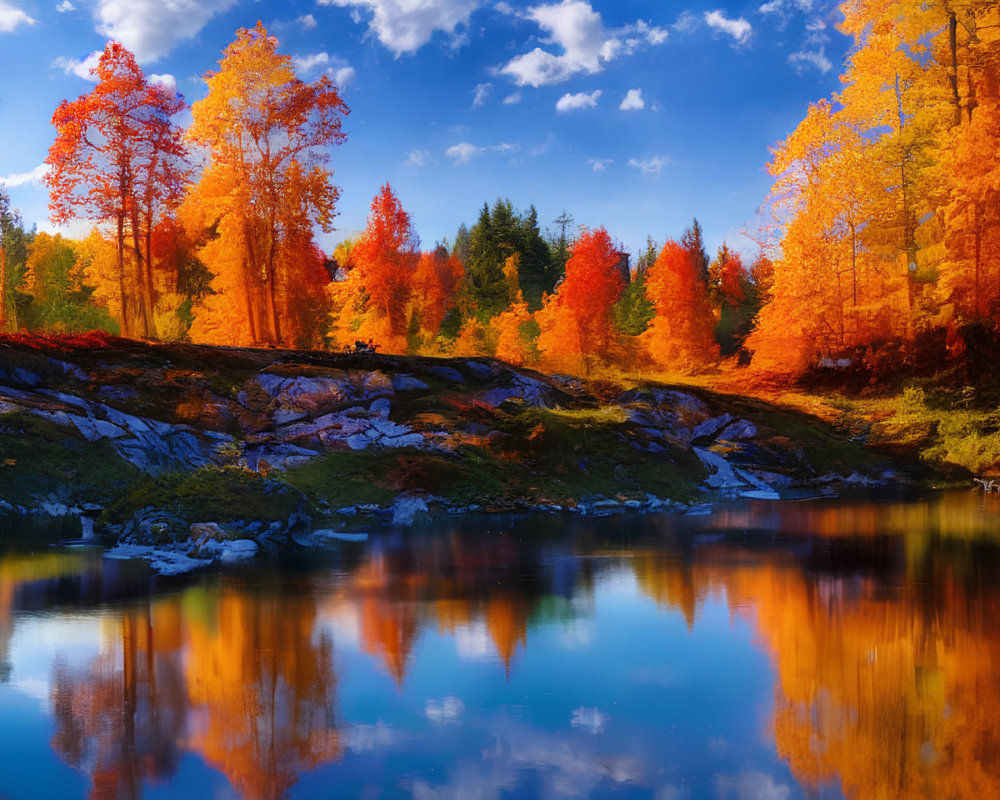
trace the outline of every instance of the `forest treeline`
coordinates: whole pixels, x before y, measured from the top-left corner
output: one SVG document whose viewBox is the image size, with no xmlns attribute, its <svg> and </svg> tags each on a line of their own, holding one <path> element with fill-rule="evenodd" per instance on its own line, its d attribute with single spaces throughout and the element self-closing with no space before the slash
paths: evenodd
<svg viewBox="0 0 1000 800">
<path fill-rule="evenodd" d="M 82 241 L 28 230 L 0 190 L 0 331 L 73 331 L 99 329 L 127 336 L 226 344 L 336 349 L 371 340 L 384 351 L 444 355 L 484 355 L 568 373 L 630 368 L 693 373 L 726 360 L 768 373 L 796 376 L 820 364 L 859 362 L 900 371 L 939 366 L 995 341 L 1000 312 L 1000 6 L 986 0 L 856 0 L 842 4 L 842 30 L 854 38 L 838 94 L 813 104 L 798 127 L 774 149 L 769 168 L 776 181 L 761 211 L 760 253 L 748 265 L 725 244 L 710 257 L 699 224 L 631 255 L 602 227 L 576 228 L 566 212 L 544 231 L 534 208 L 516 209 L 504 198 L 483 205 L 473 223 L 460 225 L 453 239 L 423 251 L 407 211 L 387 183 L 375 195 L 365 230 L 327 255 L 316 246 L 316 232 L 332 230 L 338 193 L 329 164 L 332 147 L 342 142 L 347 107 L 329 78 L 303 83 L 262 25 L 240 30 L 207 80 L 208 93 L 190 107 L 191 125 L 184 131 L 173 120 L 187 105 L 174 91 L 148 79 L 125 48 L 109 42 L 96 67 L 92 92 L 61 104 L 52 117 L 57 136 L 46 159 L 53 220 L 89 219 L 95 227 Z"/>
</svg>

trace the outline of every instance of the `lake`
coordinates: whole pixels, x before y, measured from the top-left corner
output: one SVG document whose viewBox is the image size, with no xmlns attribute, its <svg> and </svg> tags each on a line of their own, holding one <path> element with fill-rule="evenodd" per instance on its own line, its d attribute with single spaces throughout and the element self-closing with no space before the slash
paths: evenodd
<svg viewBox="0 0 1000 800">
<path fill-rule="evenodd" d="M 0 798 L 492 798 L 523 797 L 784 800 L 788 798 L 1000 798 L 1000 496 L 952 492 L 910 501 L 835 500 L 730 503 L 705 516 L 527 517 L 456 518 L 413 529 L 376 531 L 368 537 L 234 571 L 172 579 L 152 576 L 143 563 L 103 559 L 99 553 L 12 545 L 0 554 Z M 27 539 L 7 519 L 4 541 Z"/>
</svg>

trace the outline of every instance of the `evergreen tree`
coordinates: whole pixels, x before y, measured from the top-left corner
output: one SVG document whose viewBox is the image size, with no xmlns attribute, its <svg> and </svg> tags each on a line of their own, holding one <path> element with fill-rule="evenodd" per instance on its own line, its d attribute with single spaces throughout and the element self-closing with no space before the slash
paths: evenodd
<svg viewBox="0 0 1000 800">
<path fill-rule="evenodd" d="M 0 247 L 3 251 L 0 257 L 0 332 L 17 330 L 19 325 L 18 316 L 18 306 L 31 299 L 27 296 L 17 294 L 24 277 L 29 247 L 32 235 L 25 230 L 19 211 L 11 208 L 8 195 L 4 188 L 0 185 Z"/>
<path fill-rule="evenodd" d="M 645 273 L 655 262 L 658 256 L 659 250 L 657 243 L 650 234 L 647 238 L 646 248 L 639 256 L 636 263 L 636 279 L 642 277 Z"/>
<path fill-rule="evenodd" d="M 465 223 L 461 223 L 456 233 L 454 244 L 451 249 L 451 254 L 457 256 L 464 265 L 468 263 L 470 242 L 470 232 Z"/>
<path fill-rule="evenodd" d="M 703 232 L 699 222 L 695 217 L 691 226 L 684 231 L 680 244 L 691 256 L 695 266 L 697 278 L 704 283 L 708 283 L 709 275 L 709 257 L 704 245 Z"/>
<path fill-rule="evenodd" d="M 494 230 L 493 219 L 488 204 L 484 203 L 477 221 L 469 233 L 469 248 L 466 270 L 468 278 L 464 307 L 465 317 L 479 316 L 487 319 L 502 312 L 509 304 L 508 286 L 503 271 L 506 256 L 498 240 L 498 232 Z"/>
<path fill-rule="evenodd" d="M 570 256 L 570 249 L 573 243 L 572 237 L 567 235 L 567 228 L 574 222 L 574 218 L 564 210 L 553 222 L 559 226 L 559 235 L 550 237 L 549 243 L 551 252 L 551 268 L 553 275 L 553 285 L 557 285 L 565 274 L 566 264 Z"/>
</svg>

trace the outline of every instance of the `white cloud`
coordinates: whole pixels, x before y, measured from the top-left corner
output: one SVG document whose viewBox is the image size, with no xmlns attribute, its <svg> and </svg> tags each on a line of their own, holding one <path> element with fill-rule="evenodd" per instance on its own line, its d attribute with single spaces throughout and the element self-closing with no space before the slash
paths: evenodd
<svg viewBox="0 0 1000 800">
<path fill-rule="evenodd" d="M 446 156 L 453 159 L 455 164 L 464 163 L 470 161 L 474 157 L 489 152 L 496 152 L 503 153 L 514 152 L 520 149 L 518 145 L 501 142 L 495 145 L 485 146 L 477 146 L 467 142 L 461 142 L 448 148 L 445 152 Z"/>
<path fill-rule="evenodd" d="M 177 90 L 177 83 L 175 77 L 171 74 L 166 73 L 162 74 L 151 74 L 147 77 L 150 84 L 162 86 L 172 95 L 176 94 Z"/>
<path fill-rule="evenodd" d="M 494 4 L 494 8 L 497 12 L 508 15 L 514 15 L 518 12 L 504 0 L 500 0 Z"/>
<path fill-rule="evenodd" d="M 730 19 L 726 17 L 724 13 L 718 10 L 704 13 L 705 22 L 712 28 L 730 36 L 739 44 L 746 42 L 752 31 L 752 25 L 744 18 Z"/>
<path fill-rule="evenodd" d="M 315 29 L 318 24 L 316 18 L 311 14 L 307 14 L 297 18 L 296 21 L 301 25 L 303 30 L 307 31 Z"/>
<path fill-rule="evenodd" d="M 598 172 L 604 172 L 609 164 L 613 163 L 613 159 L 607 158 L 594 158 L 586 160 L 592 167 L 593 171 Z"/>
<path fill-rule="evenodd" d="M 798 50 L 788 55 L 788 61 L 800 74 L 811 66 L 824 74 L 831 70 L 834 64 L 825 56 L 825 43 L 829 42 L 830 38 L 826 31 L 826 24 L 822 19 L 814 18 L 805 25 L 805 36 Z"/>
<path fill-rule="evenodd" d="M 561 96 L 557 102 L 555 107 L 558 112 L 566 112 L 570 111 L 596 107 L 597 101 L 602 94 L 602 90 L 595 90 L 591 92 L 567 93 Z"/>
<path fill-rule="evenodd" d="M 70 0 L 64 0 L 56 6 L 56 11 L 59 13 L 66 13 L 75 10 L 75 6 L 73 4 Z"/>
<path fill-rule="evenodd" d="M 0 0 L 0 33 L 6 33 L 13 32 L 20 24 L 33 25 L 36 21 L 21 9 L 8 3 L 4 0 Z"/>
<path fill-rule="evenodd" d="M 302 56 L 293 56 L 292 61 L 296 69 L 303 77 L 321 71 L 331 78 L 338 87 L 343 87 L 353 80 L 356 75 L 355 70 L 343 59 L 325 52 L 321 52 Z"/>
<path fill-rule="evenodd" d="M 318 0 L 319 5 L 343 7 L 350 7 L 355 12 L 365 7 L 372 13 L 369 29 L 387 49 L 391 50 L 397 57 L 405 53 L 413 53 L 430 40 L 434 32 L 439 30 L 449 34 L 453 33 L 457 25 L 466 24 L 472 12 L 481 5 L 482 0 Z M 360 22 L 361 16 L 351 15 L 355 22 Z"/>
<path fill-rule="evenodd" d="M 414 149 L 409 152 L 406 164 L 419 168 L 424 167 L 428 162 L 430 155 L 428 151 L 418 149 Z"/>
<path fill-rule="evenodd" d="M 467 162 L 474 156 L 482 152 L 482 148 L 480 148 L 467 142 L 462 142 L 448 148 L 445 153 L 446 156 L 455 160 L 455 163 L 462 163 Z"/>
<path fill-rule="evenodd" d="M 98 79 L 90 72 L 96 68 L 100 57 L 103 51 L 94 51 L 84 58 L 78 61 L 65 57 L 58 57 L 52 62 L 52 66 L 62 70 L 69 75 L 74 75 L 84 80 L 96 83 Z"/>
<path fill-rule="evenodd" d="M 660 156 L 656 156 L 649 159 L 640 160 L 635 158 L 630 158 L 628 162 L 628 166 L 640 170 L 641 174 L 648 175 L 659 174 L 669 161 L 668 157 Z"/>
<path fill-rule="evenodd" d="M 802 11 L 809 11 L 812 7 L 812 0 L 770 0 L 763 4 L 757 9 L 760 14 L 779 14 L 784 12 L 789 5 L 794 6 Z"/>
<path fill-rule="evenodd" d="M 492 91 L 493 87 L 492 83 L 487 82 L 485 83 L 481 83 L 476 86 L 474 92 L 473 107 L 478 107 L 483 105 Z"/>
<path fill-rule="evenodd" d="M 642 110 L 645 106 L 645 102 L 641 94 L 641 89 L 630 89 L 619 105 L 619 110 L 627 111 L 634 110 Z"/>
<path fill-rule="evenodd" d="M 330 57 L 328 53 L 324 52 L 317 53 L 304 56 L 294 56 L 292 59 L 294 67 L 298 72 L 305 73 L 309 73 L 328 66 L 330 62 Z"/>
<path fill-rule="evenodd" d="M 195 37 L 212 17 L 234 5 L 237 0 L 97 0 L 98 33 L 120 42 L 134 54 L 139 62 L 153 62 L 165 56 L 180 42 Z"/>
<path fill-rule="evenodd" d="M 827 58 L 823 46 L 815 50 L 802 50 L 791 53 L 788 57 L 788 62 L 796 68 L 800 73 L 811 66 L 824 74 L 830 71 L 833 65 L 831 61 Z"/>
<path fill-rule="evenodd" d="M 623 53 L 628 54 L 645 45 L 660 45 L 667 37 L 667 31 L 640 20 L 633 24 L 617 30 L 606 29 L 599 14 L 585 0 L 563 0 L 559 3 L 532 7 L 524 15 L 538 24 L 548 35 L 544 43 L 561 49 L 563 53 L 558 54 L 538 47 L 509 61 L 499 71 L 510 76 L 519 86 L 530 85 L 535 87 L 562 82 L 579 73 L 593 74 L 601 71 L 605 65 Z"/>
<path fill-rule="evenodd" d="M 42 164 L 28 172 L 11 174 L 4 177 L 0 177 L 0 184 L 9 187 L 14 187 L 29 184 L 38 184 L 41 180 L 49 171 L 49 166 L 46 164 Z"/>
<path fill-rule="evenodd" d="M 595 735 L 603 732 L 610 718 L 608 714 L 602 712 L 597 708 L 587 708 L 581 707 L 572 711 L 571 724 L 572 726 L 581 728 Z"/>
<path fill-rule="evenodd" d="M 502 104 L 507 105 L 511 105 L 516 104 L 521 102 L 522 98 L 522 93 L 518 91 L 508 95 L 502 100 Z"/>
<path fill-rule="evenodd" d="M 783 784 L 777 783 L 772 775 L 756 771 L 749 770 L 741 773 L 736 777 L 717 775 L 714 781 L 716 792 L 720 797 L 728 797 L 735 794 L 738 800 L 788 800 L 791 794 L 790 786 Z"/>
<path fill-rule="evenodd" d="M 439 702 L 431 699 L 427 700 L 425 706 L 425 715 L 432 721 L 438 723 L 455 723 L 464 711 L 465 707 L 463 702 L 459 698 L 452 696 L 447 696 Z"/>
<path fill-rule="evenodd" d="M 670 26 L 674 31 L 685 34 L 690 33 L 698 27 L 699 23 L 698 17 L 689 11 L 685 10 L 680 13 L 675 22 Z"/>
</svg>

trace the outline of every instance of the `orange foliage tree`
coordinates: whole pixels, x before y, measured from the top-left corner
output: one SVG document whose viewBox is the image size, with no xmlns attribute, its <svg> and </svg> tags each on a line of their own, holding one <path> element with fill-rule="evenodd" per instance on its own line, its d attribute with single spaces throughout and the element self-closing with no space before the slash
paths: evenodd
<svg viewBox="0 0 1000 800">
<path fill-rule="evenodd" d="M 672 371 L 693 372 L 718 358 L 719 349 L 713 336 L 714 318 L 710 309 L 704 283 L 698 276 L 698 268 L 688 249 L 672 240 L 668 240 L 646 276 L 646 292 L 655 309 L 655 315 L 647 331 L 642 334 L 642 341 L 653 360 L 661 367 Z"/>
<path fill-rule="evenodd" d="M 154 314 L 156 299 L 151 253 L 151 237 L 156 221 L 179 204 L 187 173 L 180 129 L 170 119 L 185 107 L 184 100 L 161 85 L 149 83 L 132 54 L 118 43 L 108 42 L 93 72 L 99 82 L 92 91 L 74 101 L 62 101 L 51 118 L 57 134 L 46 160 L 50 170 L 44 178 L 50 192 L 50 208 L 54 221 L 62 223 L 81 215 L 113 226 L 117 251 L 115 275 L 121 334 L 156 337 Z"/>
<path fill-rule="evenodd" d="M 422 254 L 413 280 L 412 304 L 414 313 L 418 314 L 420 329 L 432 336 L 437 333 L 448 311 L 455 306 L 456 292 L 464 277 L 464 268 L 458 256 L 450 253 L 443 247 L 439 247 L 434 250 Z"/>
<path fill-rule="evenodd" d="M 318 307 L 324 302 L 327 279 L 313 241 L 313 226 L 330 231 L 339 193 L 328 168 L 329 148 L 346 139 L 340 125 L 348 110 L 334 84 L 325 76 L 307 84 L 296 77 L 290 56 L 277 53 L 277 43 L 259 21 L 255 28 L 238 30 L 236 41 L 226 49 L 218 71 L 207 76 L 208 96 L 193 104 L 190 140 L 209 149 L 209 163 L 188 201 L 187 224 L 213 230 L 217 236 L 202 249 L 201 257 L 216 276 L 213 296 L 207 299 L 203 309 L 210 319 L 198 323 L 192 333 L 199 338 L 258 344 L 317 344 L 323 315 L 302 313 L 302 299 Z"/>
<path fill-rule="evenodd" d="M 606 353 L 612 341 L 612 307 L 624 291 L 624 282 L 619 266 L 621 256 L 604 227 L 582 232 L 572 247 L 566 266 L 566 275 L 555 294 L 547 297 L 536 316 L 540 329 L 538 348 L 546 361 L 553 365 L 571 366 L 583 362 L 584 368 L 589 368 L 589 360 Z"/>
</svg>

